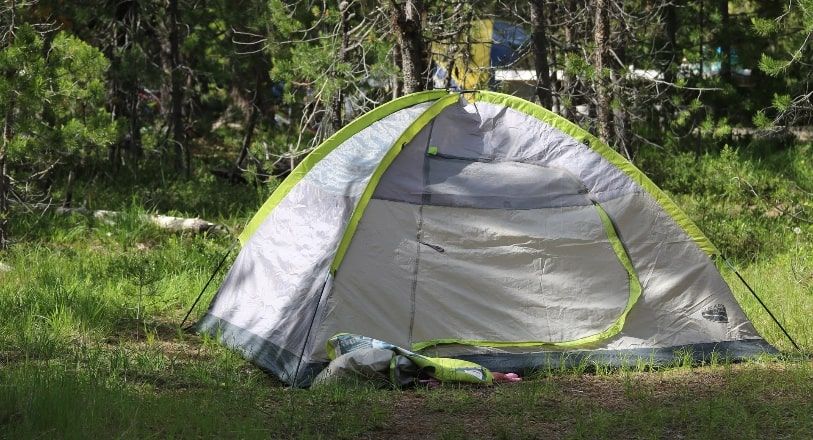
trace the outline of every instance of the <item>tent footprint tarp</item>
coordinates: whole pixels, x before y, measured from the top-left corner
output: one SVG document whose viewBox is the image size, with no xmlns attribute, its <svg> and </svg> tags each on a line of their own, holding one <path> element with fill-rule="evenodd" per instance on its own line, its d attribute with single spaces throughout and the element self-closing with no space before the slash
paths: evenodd
<svg viewBox="0 0 813 440">
<path fill-rule="evenodd" d="M 254 216 L 240 237 L 242 249 L 197 329 L 211 333 L 284 381 L 305 387 L 329 360 L 325 343 L 338 332 L 361 334 L 427 354 L 469 359 L 495 371 L 526 371 L 586 356 L 616 364 L 640 357 L 668 362 L 678 350 L 700 357 L 715 351 L 732 359 L 774 351 L 755 331 L 717 269 L 718 250 L 669 198 L 628 161 L 579 127 L 530 102 L 493 92 L 476 92 L 471 102 L 442 90 L 404 96 L 369 112 L 346 126 L 305 158 Z"/>
</svg>

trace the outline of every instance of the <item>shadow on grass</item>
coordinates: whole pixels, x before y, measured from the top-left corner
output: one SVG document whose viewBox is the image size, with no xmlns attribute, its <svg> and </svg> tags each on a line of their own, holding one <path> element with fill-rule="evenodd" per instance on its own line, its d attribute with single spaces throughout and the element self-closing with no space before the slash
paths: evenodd
<svg viewBox="0 0 813 440">
<path fill-rule="evenodd" d="M 61 438 L 256 438 L 268 438 L 274 432 L 265 415 L 256 409 L 255 401 L 261 396 L 250 389 L 235 390 L 214 388 L 187 390 L 182 395 L 175 393 L 152 393 L 127 384 L 104 381 L 82 374 L 68 372 L 57 368 L 34 368 L 30 367 L 5 370 L 2 374 L 3 391 L 0 395 L 0 431 L 5 438 L 34 438 L 44 436 L 57 436 Z"/>
</svg>

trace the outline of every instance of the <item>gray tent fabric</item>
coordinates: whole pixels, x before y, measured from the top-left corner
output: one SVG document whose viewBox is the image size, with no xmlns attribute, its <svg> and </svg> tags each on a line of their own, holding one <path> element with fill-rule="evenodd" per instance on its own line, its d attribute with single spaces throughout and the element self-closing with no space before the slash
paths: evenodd
<svg viewBox="0 0 813 440">
<path fill-rule="evenodd" d="M 390 349 L 378 348 L 366 348 L 343 354 L 330 362 L 314 379 L 311 385 L 313 387 L 326 385 L 347 380 L 362 380 L 386 384 L 390 384 L 390 373 L 391 365 L 398 355 Z M 408 383 L 399 383 L 398 385 L 404 386 Z"/>
<path fill-rule="evenodd" d="M 593 206 L 514 211 L 466 209 L 429 206 L 423 208 L 423 234 L 419 243 L 414 235 L 420 207 L 412 204 L 373 200 L 336 278 L 320 338 L 342 331 L 346 318 L 354 322 L 354 333 L 367 334 L 407 347 L 414 342 L 455 334 L 462 339 L 498 339 L 493 335 L 509 335 L 515 340 L 564 341 L 595 333 L 610 325 L 624 308 L 629 294 L 627 275 L 615 256 Z M 411 227 L 398 228 L 402 233 L 393 233 L 393 219 L 412 219 Z M 596 264 L 604 265 L 604 270 L 595 275 Z"/>
<path fill-rule="evenodd" d="M 411 128 L 436 101 L 422 102 L 386 114 L 339 144 L 295 183 L 247 241 L 198 328 L 215 335 L 289 383 L 298 382 L 299 371 L 309 370 L 298 385 L 306 385 L 328 361 L 325 343 L 338 332 L 361 334 L 412 349 L 440 350 L 448 357 L 483 356 L 492 359 L 510 357 L 512 364 L 531 369 L 548 354 L 588 353 L 611 360 L 660 352 L 666 358 L 678 348 L 696 347 L 699 357 L 718 347 L 736 347 L 728 352 L 737 358 L 774 351 L 757 333 L 731 292 L 714 261 L 639 181 L 584 142 L 525 111 L 527 102 L 511 107 L 498 98 L 487 101 L 458 99 L 423 124 Z M 341 242 L 350 239 L 339 265 L 334 264 Z M 403 146 L 394 143 L 411 131 Z M 361 214 L 356 225 L 350 220 L 354 213 Z M 384 157 L 397 152 L 390 164 Z"/>
</svg>

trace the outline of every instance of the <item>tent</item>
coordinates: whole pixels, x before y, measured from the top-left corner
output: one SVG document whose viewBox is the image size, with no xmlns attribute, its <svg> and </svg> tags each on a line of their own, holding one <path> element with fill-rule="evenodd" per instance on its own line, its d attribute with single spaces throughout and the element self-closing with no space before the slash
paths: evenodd
<svg viewBox="0 0 813 440">
<path fill-rule="evenodd" d="M 327 363 L 326 341 L 338 333 L 352 333 L 378 339 L 419 353 L 468 360 L 495 371 L 525 372 L 552 364 L 590 359 L 614 364 L 642 359 L 667 362 L 678 355 L 744 357 L 775 351 L 759 335 L 738 304 L 718 267 L 720 252 L 665 193 L 623 157 L 578 126 L 537 105 L 512 96 L 486 91 L 465 94 L 429 91 L 403 96 L 362 115 L 325 141 L 294 169 L 246 226 L 240 237 L 241 250 L 197 329 L 212 334 L 288 384 L 306 386 Z"/>
</svg>

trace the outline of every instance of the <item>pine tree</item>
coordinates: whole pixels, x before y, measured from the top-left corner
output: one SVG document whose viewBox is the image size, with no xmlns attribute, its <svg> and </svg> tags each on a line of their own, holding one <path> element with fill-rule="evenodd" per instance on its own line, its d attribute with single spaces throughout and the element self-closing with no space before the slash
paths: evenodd
<svg viewBox="0 0 813 440">
<path fill-rule="evenodd" d="M 25 24 L 13 29 L 0 52 L 0 112 L 3 116 L 3 138 L 0 147 L 0 247 L 7 247 L 9 240 L 8 221 L 10 213 L 10 199 L 14 191 L 14 180 L 10 171 L 12 165 L 24 162 L 29 173 L 56 163 L 65 163 L 72 167 L 83 158 L 106 147 L 115 140 L 118 126 L 104 106 L 106 98 L 105 76 L 109 63 L 99 50 L 64 32 L 57 33 L 51 41 L 49 51 L 44 51 L 44 40 L 31 25 Z"/>
</svg>

